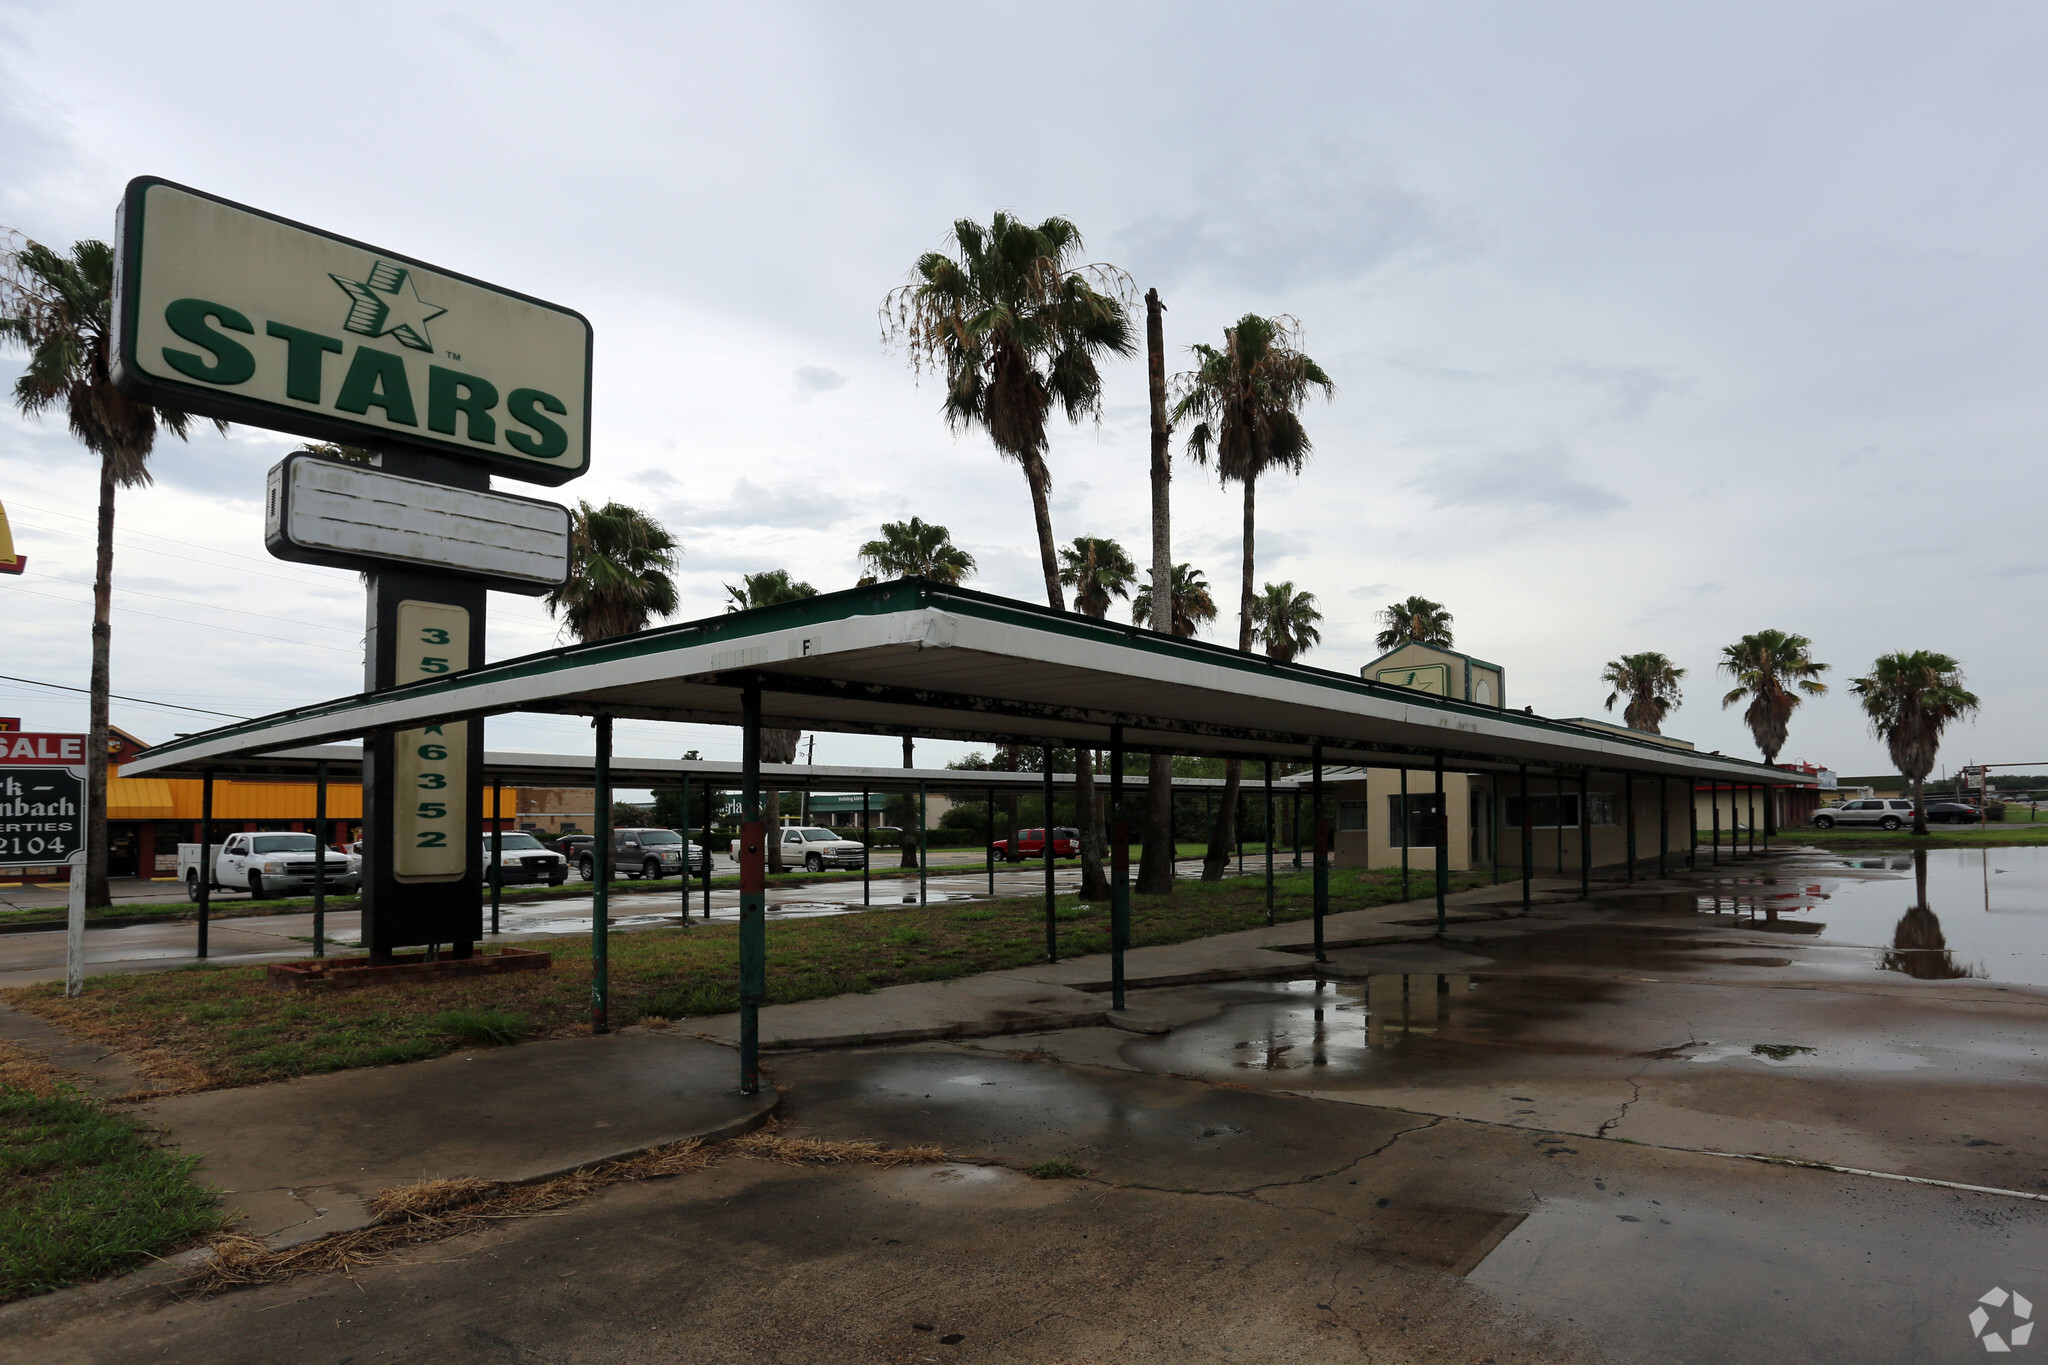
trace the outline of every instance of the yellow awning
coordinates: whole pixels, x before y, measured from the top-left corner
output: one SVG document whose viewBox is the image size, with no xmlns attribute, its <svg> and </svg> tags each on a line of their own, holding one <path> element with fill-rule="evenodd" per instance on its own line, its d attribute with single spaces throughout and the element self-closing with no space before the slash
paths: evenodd
<svg viewBox="0 0 2048 1365">
<path fill-rule="evenodd" d="M 171 819 L 176 813 L 170 780 L 157 778 L 127 778 L 112 774 L 108 781 L 108 818 L 118 820 Z"/>
</svg>

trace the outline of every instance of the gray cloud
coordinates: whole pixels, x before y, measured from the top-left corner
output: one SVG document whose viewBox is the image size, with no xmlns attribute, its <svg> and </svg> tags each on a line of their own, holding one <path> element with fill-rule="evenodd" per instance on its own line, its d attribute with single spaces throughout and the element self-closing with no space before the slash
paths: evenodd
<svg viewBox="0 0 2048 1365">
<path fill-rule="evenodd" d="M 718 535 L 745 528 L 817 529 L 841 523 L 865 514 L 849 506 L 842 487 L 822 487 L 801 479 L 780 480 L 767 487 L 743 476 L 735 482 L 731 497 L 723 503 L 682 502 L 665 505 L 661 515 L 681 532 L 702 535 Z"/>
<path fill-rule="evenodd" d="M 1435 508 L 1502 509 L 1535 515 L 1530 519 L 1545 520 L 1558 517 L 1598 517 L 1628 506 L 1627 499 L 1574 475 L 1575 460 L 1563 451 L 1545 450 L 1518 454 L 1503 453 L 1441 457 L 1408 485 L 1427 495 Z"/>
<path fill-rule="evenodd" d="M 1276 289 L 1307 281 L 1351 280 L 1406 256 L 1450 251 L 1469 233 L 1451 210 L 1402 185 L 1377 150 L 1327 135 L 1309 150 L 1287 158 L 1234 157 L 1208 174 L 1196 189 L 1198 209 L 1147 215 L 1123 232 L 1132 261 L 1168 280 L 1194 274 L 1257 289 Z"/>
<path fill-rule="evenodd" d="M 847 377 L 836 370 L 817 366 L 804 366 L 796 369 L 794 373 L 799 394 L 806 397 L 843 388 L 847 382 Z"/>
</svg>

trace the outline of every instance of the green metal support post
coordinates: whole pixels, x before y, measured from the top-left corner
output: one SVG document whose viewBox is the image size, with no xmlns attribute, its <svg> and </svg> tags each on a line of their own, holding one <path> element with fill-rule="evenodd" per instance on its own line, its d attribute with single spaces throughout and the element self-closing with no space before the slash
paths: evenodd
<svg viewBox="0 0 2048 1365">
<path fill-rule="evenodd" d="M 871 804 L 871 789 L 864 788 L 862 795 L 862 813 L 867 825 L 863 842 L 864 854 L 862 874 L 863 907 L 871 906 L 871 863 L 873 826 L 869 808 Z"/>
<path fill-rule="evenodd" d="M 1554 787 L 1555 807 L 1553 819 L 1555 828 L 1556 860 L 1556 872 L 1561 879 L 1565 872 L 1565 847 L 1564 826 L 1562 817 L 1563 805 L 1562 799 L 1565 792 L 1561 774 L 1554 776 L 1553 783 Z"/>
<path fill-rule="evenodd" d="M 1274 852 L 1275 831 L 1274 816 L 1273 759 L 1267 758 L 1264 767 L 1265 788 L 1264 799 L 1265 841 L 1265 885 L 1267 918 L 1269 926 L 1276 923 L 1275 866 Z"/>
<path fill-rule="evenodd" d="M 595 718 L 596 739 L 594 836 L 592 846 L 594 883 L 591 946 L 592 982 L 592 1025 L 594 1034 L 608 1034 L 608 886 L 611 874 L 612 846 L 612 791 L 610 773 L 613 732 L 612 717 L 601 715 Z"/>
<path fill-rule="evenodd" d="M 503 874 L 502 854 L 503 850 L 501 821 L 499 817 L 502 807 L 502 776 L 493 776 L 492 831 L 492 850 L 490 876 L 490 931 L 494 936 L 501 932 L 501 901 Z"/>
<path fill-rule="evenodd" d="M 1745 790 L 1749 821 L 1748 843 L 1751 856 L 1756 856 L 1757 852 L 1756 834 L 1757 830 L 1757 808 L 1756 795 L 1757 787 L 1753 784 L 1746 784 Z"/>
<path fill-rule="evenodd" d="M 1521 829 L 1522 907 L 1525 914 L 1531 910 L 1534 872 L 1533 827 L 1533 809 L 1530 795 L 1527 764 L 1521 764 L 1519 768 L 1520 792 L 1522 815 Z"/>
<path fill-rule="evenodd" d="M 1314 840 L 1313 851 L 1313 926 L 1314 960 L 1320 964 L 1328 961 L 1325 945 L 1325 917 L 1328 911 L 1329 897 L 1329 831 L 1323 813 L 1323 776 L 1322 745 L 1318 743 L 1312 746 L 1311 816 Z"/>
<path fill-rule="evenodd" d="M 1582 768 L 1579 781 L 1579 828 L 1581 887 L 1582 896 L 1590 896 L 1590 877 L 1592 861 L 1591 838 L 1589 774 Z"/>
<path fill-rule="evenodd" d="M 211 837 L 212 832 L 214 779 L 212 769 L 207 769 L 203 776 L 200 851 L 198 882 L 199 887 L 196 956 L 202 960 L 208 958 L 208 936 L 210 913 L 210 896 L 214 873 Z"/>
<path fill-rule="evenodd" d="M 1710 780 L 1709 790 L 1710 794 L 1710 807 L 1712 815 L 1712 844 L 1711 863 L 1718 867 L 1720 860 L 1720 817 L 1718 801 L 1718 785 Z"/>
<path fill-rule="evenodd" d="M 683 924 L 686 928 L 689 921 L 692 867 L 690 858 L 691 806 L 691 781 L 686 773 L 682 778 L 681 794 L 682 860 L 679 877 L 680 911 Z"/>
<path fill-rule="evenodd" d="M 711 916 L 711 898 L 713 871 L 713 844 L 715 829 L 715 813 L 718 800 L 716 791 L 707 785 L 705 791 L 704 836 L 705 868 L 702 887 L 702 918 L 709 920 Z"/>
<path fill-rule="evenodd" d="M 1667 862 L 1668 858 L 1669 829 L 1668 792 L 1669 778 L 1661 775 L 1658 780 L 1660 813 L 1659 832 L 1659 878 L 1668 876 Z"/>
<path fill-rule="evenodd" d="M 1410 899 L 1410 852 L 1409 847 L 1412 831 L 1412 818 L 1409 810 L 1408 771 L 1404 766 L 1400 771 L 1401 871 L 1401 900 L 1405 902 Z M 1318 805 L 1318 820 L 1320 816 L 1320 809 Z"/>
<path fill-rule="evenodd" d="M 988 891 L 989 896 L 993 898 L 996 892 L 995 877 L 995 859 L 993 850 L 995 826 L 995 796 L 993 787 L 986 790 L 986 802 L 988 814 L 988 836 L 985 851 Z"/>
<path fill-rule="evenodd" d="M 1110 748 L 1110 826 L 1112 841 L 1111 891 L 1111 963 L 1113 1010 L 1126 1009 L 1125 990 L 1125 953 L 1129 945 L 1130 925 L 1129 828 L 1122 818 L 1121 806 L 1124 790 L 1124 769 L 1123 726 L 1111 725 Z"/>
<path fill-rule="evenodd" d="M 325 957 L 325 915 L 327 824 L 327 783 L 328 765 L 324 759 L 316 762 L 315 862 L 314 873 L 313 953 L 316 958 Z"/>
<path fill-rule="evenodd" d="M 763 812 L 760 781 L 762 710 L 760 683 L 752 681 L 742 687 L 742 823 L 740 845 L 740 933 L 739 938 L 741 1093 L 750 1095 L 760 1092 L 758 1012 L 765 992 L 765 883 L 768 834 Z"/>
<path fill-rule="evenodd" d="M 1053 772 L 1053 748 L 1047 746 L 1042 749 L 1044 818 L 1042 828 L 1042 843 L 1046 953 L 1048 962 L 1058 963 L 1057 927 L 1055 913 L 1055 876 L 1053 822 L 1052 818 L 1054 785 Z"/>
<path fill-rule="evenodd" d="M 919 779 L 917 793 L 917 832 L 919 873 L 918 890 L 918 904 L 923 907 L 928 901 L 928 859 L 926 810 L 927 800 L 925 780 Z"/>
<path fill-rule="evenodd" d="M 1449 879 L 1448 816 L 1444 785 L 1444 756 L 1439 752 L 1434 762 L 1436 810 L 1435 825 L 1435 862 L 1434 885 L 1437 931 L 1440 935 L 1445 931 L 1447 920 L 1446 894 Z"/>
<path fill-rule="evenodd" d="M 1637 856 L 1637 836 L 1635 810 L 1633 798 L 1633 772 L 1626 772 L 1624 776 L 1624 787 L 1627 866 L 1625 876 L 1627 884 L 1634 884 L 1634 868 Z"/>
</svg>

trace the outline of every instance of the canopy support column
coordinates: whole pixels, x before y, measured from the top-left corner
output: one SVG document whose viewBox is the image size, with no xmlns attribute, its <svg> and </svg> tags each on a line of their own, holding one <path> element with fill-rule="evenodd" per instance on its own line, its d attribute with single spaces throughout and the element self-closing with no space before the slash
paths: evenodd
<svg viewBox="0 0 2048 1365">
<path fill-rule="evenodd" d="M 689 920 L 691 892 L 692 861 L 690 855 L 691 835 L 691 779 L 686 773 L 682 778 L 681 793 L 682 859 L 679 876 L 679 892 L 681 921 L 686 928 Z M 494 913 L 492 931 L 497 933 L 497 920 Z"/>
<path fill-rule="evenodd" d="M 1590 878 L 1592 861 L 1591 838 L 1589 773 L 1582 768 L 1579 780 L 1579 828 L 1581 887 L 1582 896 L 1590 896 Z"/>
<path fill-rule="evenodd" d="M 705 809 L 703 822 L 705 865 L 702 888 L 702 918 L 708 920 L 711 916 L 711 896 L 714 852 L 713 847 L 717 801 L 717 792 L 707 784 L 705 792 Z"/>
<path fill-rule="evenodd" d="M 1529 790 L 1528 769 L 1525 763 L 1518 766 L 1522 813 L 1521 830 L 1522 907 L 1525 915 L 1531 910 L 1535 861 L 1533 845 L 1533 809 Z"/>
<path fill-rule="evenodd" d="M 760 1088 L 758 1011 L 765 993 L 765 882 L 768 833 L 763 814 L 761 784 L 762 697 L 759 682 L 749 682 L 742 687 L 742 818 L 740 848 L 740 875 L 739 938 L 741 1093 L 756 1094 Z"/>
<path fill-rule="evenodd" d="M 927 809 L 926 780 L 919 779 L 917 793 L 917 835 L 919 868 L 918 901 L 920 908 L 928 903 L 928 858 L 926 813 Z"/>
<path fill-rule="evenodd" d="M 1312 822 L 1314 839 L 1313 864 L 1313 902 L 1314 960 L 1320 964 L 1328 961 L 1325 945 L 1325 922 L 1329 901 L 1329 835 L 1328 824 L 1323 815 L 1323 751 L 1320 742 L 1312 747 Z"/>
<path fill-rule="evenodd" d="M 316 958 L 325 957 L 325 911 L 326 881 L 328 764 L 325 760 L 318 760 L 315 766 L 316 785 L 314 890 L 313 903 L 313 953 Z M 494 914 L 493 928 L 495 932 L 496 922 Z"/>
<path fill-rule="evenodd" d="M 199 869 L 198 874 L 198 909 L 196 955 L 201 960 L 208 958 L 208 938 L 210 911 L 210 894 L 214 876 L 214 859 L 211 842 L 213 815 L 214 775 L 209 768 L 202 778 L 202 802 Z"/>
<path fill-rule="evenodd" d="M 1720 860 L 1720 817 L 1718 801 L 1718 785 L 1710 781 L 1709 788 L 1712 817 L 1712 843 L 1711 864 L 1718 867 Z"/>
<path fill-rule="evenodd" d="M 1113 724 L 1110 733 L 1110 829 L 1112 844 L 1111 887 L 1111 959 L 1113 1010 L 1126 1009 L 1125 990 L 1125 956 L 1130 936 L 1129 828 L 1122 815 L 1121 804 L 1124 793 L 1124 732 L 1121 724 Z"/>
<path fill-rule="evenodd" d="M 1435 865 L 1434 884 L 1437 931 L 1440 935 L 1445 931 L 1447 919 L 1446 897 L 1449 878 L 1448 813 L 1444 782 L 1444 756 L 1439 752 L 1434 762 L 1436 811 L 1435 830 Z"/>
<path fill-rule="evenodd" d="M 989 897 L 993 898 L 996 892 L 995 877 L 995 859 L 993 849 L 994 841 L 996 800 L 993 787 L 986 790 L 985 796 L 988 816 L 988 835 L 985 841 L 985 854 L 988 890 Z"/>
<path fill-rule="evenodd" d="M 591 942 L 592 982 L 592 1025 L 594 1034 L 608 1034 L 608 892 L 612 869 L 612 794 L 610 767 L 612 754 L 613 718 L 601 714 L 594 721 L 596 731 L 594 840 L 592 846 L 594 879 Z"/>
<path fill-rule="evenodd" d="M 1668 875 L 1667 865 L 1669 840 L 1668 777 L 1660 775 L 1658 779 L 1659 809 L 1659 844 L 1658 869 L 1660 879 Z"/>
<path fill-rule="evenodd" d="M 871 802 L 871 789 L 864 788 L 862 794 L 862 818 L 868 827 L 864 830 L 863 846 L 864 854 L 862 872 L 862 903 L 864 907 L 871 906 L 871 856 L 873 827 L 869 809 Z"/>
<path fill-rule="evenodd" d="M 1274 865 L 1275 813 L 1273 781 L 1273 759 L 1267 758 L 1264 762 L 1264 782 L 1263 807 L 1265 859 L 1265 893 L 1268 925 L 1275 924 L 1275 878 Z"/>
<path fill-rule="evenodd" d="M 1055 913 L 1055 878 L 1053 822 L 1054 783 L 1053 770 L 1053 749 L 1048 746 L 1042 749 L 1043 785 L 1043 806 L 1042 843 L 1046 956 L 1048 962 L 1058 963 L 1057 927 Z"/>
<path fill-rule="evenodd" d="M 1633 772 L 1626 772 L 1624 776 L 1624 792 L 1626 839 L 1626 855 L 1627 863 L 1625 877 L 1627 883 L 1633 885 L 1634 871 L 1637 854 L 1637 838 L 1635 808 L 1633 798 Z"/>
<path fill-rule="evenodd" d="M 1405 766 L 1399 770 L 1400 791 L 1401 853 L 1401 900 L 1405 902 L 1410 899 L 1410 845 L 1413 823 L 1409 808 L 1408 771 Z M 1320 818 L 1320 804 L 1316 813 Z"/>
</svg>

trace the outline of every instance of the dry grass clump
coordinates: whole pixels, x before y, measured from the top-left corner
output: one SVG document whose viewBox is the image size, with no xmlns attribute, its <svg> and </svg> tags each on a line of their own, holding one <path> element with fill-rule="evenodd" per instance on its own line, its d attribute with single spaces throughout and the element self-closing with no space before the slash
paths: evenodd
<svg viewBox="0 0 2048 1365">
<path fill-rule="evenodd" d="M 62 1087 L 75 1081 L 73 1074 L 51 1064 L 40 1056 L 5 1041 L 0 1041 L 0 1088 L 24 1091 L 38 1099 L 49 1099 Z"/>
<path fill-rule="evenodd" d="M 212 1260 L 181 1287 L 188 1293 L 215 1294 L 243 1286 L 272 1283 L 305 1275 L 352 1272 L 406 1248 L 478 1230 L 489 1223 L 545 1213 L 615 1184 L 700 1172 L 728 1158 L 742 1157 L 794 1165 L 863 1164 L 885 1168 L 945 1161 L 946 1151 L 932 1143 L 894 1149 L 866 1140 L 841 1141 L 784 1135 L 785 1121 L 771 1120 L 764 1128 L 714 1145 L 691 1139 L 537 1183 L 511 1184 L 471 1178 L 435 1179 L 381 1191 L 369 1204 L 374 1224 L 274 1252 L 259 1238 L 240 1233 L 226 1233 L 211 1241 Z"/>
</svg>

